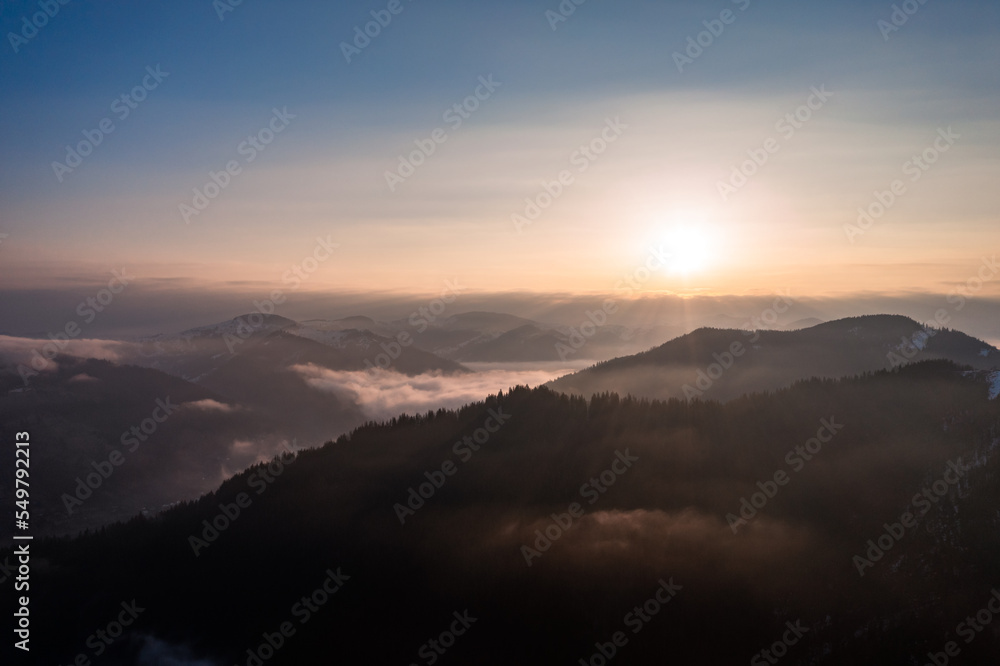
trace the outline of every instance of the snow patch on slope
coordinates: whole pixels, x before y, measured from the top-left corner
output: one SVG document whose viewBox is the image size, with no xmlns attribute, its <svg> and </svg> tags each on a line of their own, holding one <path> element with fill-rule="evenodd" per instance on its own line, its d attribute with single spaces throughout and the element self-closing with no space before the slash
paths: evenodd
<svg viewBox="0 0 1000 666">
<path fill-rule="evenodd" d="M 992 400 L 1000 396 L 1000 371 L 994 371 L 987 376 L 990 382 L 990 389 L 989 398 Z"/>
</svg>

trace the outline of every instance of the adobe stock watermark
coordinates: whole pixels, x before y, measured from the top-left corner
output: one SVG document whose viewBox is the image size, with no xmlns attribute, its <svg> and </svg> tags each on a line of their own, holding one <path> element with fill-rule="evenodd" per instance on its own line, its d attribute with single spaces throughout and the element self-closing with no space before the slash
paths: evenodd
<svg viewBox="0 0 1000 666">
<path fill-rule="evenodd" d="M 649 256 L 629 273 L 624 274 L 621 279 L 614 284 L 614 292 L 624 297 L 628 297 L 643 290 L 645 283 L 649 281 L 653 274 L 670 267 L 669 259 L 676 256 L 675 252 L 667 252 L 661 244 L 658 248 L 651 246 L 646 246 Z"/>
<path fill-rule="evenodd" d="M 912 532 L 917 526 L 919 520 L 950 491 L 951 486 L 957 485 L 971 467 L 963 464 L 961 458 L 947 462 L 947 468 L 942 477 L 923 489 L 912 497 L 911 502 L 913 510 L 908 510 L 901 514 L 897 522 L 883 524 L 885 532 L 875 539 L 871 539 L 866 542 L 867 548 L 863 555 L 854 555 L 853 562 L 860 576 L 864 576 L 867 569 L 873 567 L 875 562 L 880 561 L 908 532 Z"/>
<path fill-rule="evenodd" d="M 553 32 L 556 31 L 561 23 L 565 23 L 576 11 L 578 7 L 584 4 L 588 0 L 561 0 L 555 10 L 550 9 L 545 11 L 544 16 Z"/>
<path fill-rule="evenodd" d="M 200 535 L 193 534 L 188 537 L 188 543 L 195 557 L 199 557 L 201 552 L 209 548 L 253 503 L 253 497 L 247 491 L 240 491 L 234 498 L 234 502 L 218 504 L 219 512 L 210 519 L 203 520 Z M 287 449 L 266 464 L 262 463 L 258 469 L 248 476 L 246 481 L 248 488 L 254 490 L 256 496 L 263 494 L 285 470 L 285 466 L 295 460 L 295 454 Z"/>
<path fill-rule="evenodd" d="M 934 314 L 934 322 L 924 322 L 920 328 L 908 337 L 901 337 L 901 345 L 894 351 L 887 352 L 886 357 L 890 367 L 898 367 L 913 359 L 922 350 L 926 347 L 928 341 L 952 321 L 952 315 L 944 308 L 938 308 Z M 984 284 L 993 280 L 1000 271 L 995 253 L 991 258 L 984 257 L 975 275 L 967 279 L 965 283 L 949 292 L 947 299 L 948 303 L 953 304 L 956 313 L 963 309 L 967 301 L 983 288 Z"/>
<path fill-rule="evenodd" d="M 727 349 L 720 353 L 713 353 L 714 362 L 702 370 L 698 370 L 694 385 L 684 384 L 682 388 L 685 397 L 689 400 L 702 396 L 748 351 L 741 341 L 734 340 Z M 742 334 L 750 338 L 749 342 L 752 346 L 760 337 L 761 323 L 772 326 L 779 320 L 779 315 L 788 311 L 795 304 L 787 288 L 784 294 L 780 294 L 773 302 L 772 306 L 763 310 L 759 316 L 750 318 L 743 326 Z"/>
<path fill-rule="evenodd" d="M 94 296 L 88 297 L 79 303 L 75 311 L 82 320 L 82 324 L 72 319 L 66 322 L 61 332 L 47 334 L 50 341 L 41 346 L 41 351 L 37 348 L 31 350 L 30 368 L 19 362 L 17 371 L 26 387 L 31 377 L 48 368 L 55 356 L 69 346 L 69 340 L 80 336 L 83 330 L 83 324 L 91 324 L 96 318 L 98 314 L 104 311 L 135 277 L 126 274 L 126 268 L 111 271 L 112 277 L 105 288 L 100 289 Z"/>
<path fill-rule="evenodd" d="M 954 304 L 956 312 L 962 311 L 968 299 L 973 298 L 983 287 L 985 283 L 992 281 L 1000 271 L 1000 265 L 997 261 L 995 253 L 990 258 L 983 257 L 976 274 L 966 280 L 965 284 L 952 290 L 947 297 L 948 302 Z"/>
<path fill-rule="evenodd" d="M 1000 614 L 1000 590 L 995 588 L 991 590 L 991 595 L 981 608 L 973 615 L 968 616 L 956 626 L 955 631 L 958 636 L 964 639 L 966 645 L 971 644 Z M 928 652 L 927 660 L 923 666 L 946 666 L 951 663 L 951 659 L 961 655 L 961 647 L 957 641 L 948 641 L 941 652 Z"/>
<path fill-rule="evenodd" d="M 303 596 L 291 606 L 289 613 L 292 619 L 281 622 L 272 633 L 267 631 L 261 634 L 262 641 L 257 645 L 246 650 L 245 666 L 261 666 L 272 658 L 296 633 L 298 628 L 307 623 L 325 607 L 351 577 L 343 573 L 338 566 L 336 570 L 327 569 L 322 583 L 309 594 Z M 298 620 L 298 627 L 293 621 Z"/>
<path fill-rule="evenodd" d="M 83 478 L 77 477 L 74 494 L 64 493 L 61 499 L 69 516 L 97 491 L 125 461 L 126 457 L 120 449 L 113 449 L 101 462 L 91 461 L 93 470 Z M 179 409 L 178 405 L 172 403 L 169 396 L 164 399 L 156 399 L 154 408 L 148 417 L 122 433 L 119 440 L 123 447 L 127 447 L 127 453 L 134 453 L 141 444 L 147 441 L 170 416 Z"/>
<path fill-rule="evenodd" d="M 414 174 L 437 150 L 438 145 L 445 143 L 449 137 L 449 130 L 439 127 L 432 130 L 427 138 L 414 140 L 415 149 L 407 155 L 399 155 L 397 168 L 393 171 L 385 171 L 385 179 L 390 192 L 395 192 L 397 187 Z M 480 107 L 482 103 L 490 99 L 495 91 L 502 86 L 502 82 L 495 81 L 492 74 L 478 77 L 479 84 L 472 93 L 460 102 L 454 104 L 443 112 L 442 119 L 450 128 L 452 132 L 457 131 Z"/>
<path fill-rule="evenodd" d="M 109 647 L 122 637 L 139 616 L 146 609 L 137 605 L 138 600 L 134 599 L 130 602 L 123 602 L 119 604 L 122 610 L 110 621 L 90 635 L 85 641 L 85 645 L 91 651 L 77 654 L 70 663 L 76 665 L 91 664 L 91 658 L 101 657 Z"/>
<path fill-rule="evenodd" d="M 740 527 L 747 525 L 777 494 L 781 487 L 788 485 L 792 476 L 783 469 L 777 469 L 769 480 L 758 481 L 755 486 L 760 490 L 747 497 L 740 497 L 738 515 L 728 512 L 726 519 L 733 533 L 737 534 Z M 837 423 L 835 417 L 820 419 L 820 425 L 815 436 L 789 450 L 783 459 L 793 474 L 801 471 L 822 449 L 823 445 L 832 441 L 836 434 L 844 428 L 844 424 Z"/>
<path fill-rule="evenodd" d="M 372 20 L 365 23 L 364 26 L 356 25 L 353 31 L 353 38 L 350 42 L 342 41 L 339 46 L 348 64 L 375 40 L 392 22 L 394 17 L 402 13 L 406 7 L 400 0 L 390 0 L 384 9 L 370 11 Z"/>
<path fill-rule="evenodd" d="M 555 180 L 549 181 L 543 180 L 541 190 L 535 196 L 525 198 L 525 205 L 521 213 L 512 213 L 511 220 L 517 233 L 522 233 L 522 228 L 532 224 L 574 183 L 577 174 L 582 174 L 601 156 L 605 153 L 609 146 L 617 140 L 629 126 L 623 123 L 617 115 L 614 119 L 607 118 L 604 126 L 598 135 L 572 153 L 569 160 L 571 166 L 576 167 L 576 174 L 568 168 L 559 172 Z"/>
<path fill-rule="evenodd" d="M 70 0 L 39 0 L 38 5 L 40 11 L 22 17 L 21 30 L 17 33 L 9 32 L 7 36 L 15 54 L 32 39 L 38 35 L 39 31 L 47 25 L 59 12 L 62 6 L 69 4 Z"/>
<path fill-rule="evenodd" d="M 449 305 L 455 301 L 465 287 L 459 284 L 458 279 L 444 280 L 445 288 L 441 293 L 440 297 L 432 300 L 425 306 L 419 308 L 411 313 L 407 320 L 408 325 L 414 329 L 418 334 L 426 331 L 429 325 L 444 315 Z M 413 344 L 414 340 L 412 335 L 407 331 L 400 331 L 396 336 L 396 340 L 389 343 L 381 343 L 380 347 L 383 351 L 375 356 L 374 363 L 367 357 L 364 361 L 367 371 L 372 372 L 378 369 L 388 369 L 402 354 L 403 349 Z"/>
<path fill-rule="evenodd" d="M 751 659 L 751 666 L 766 666 L 766 664 L 775 664 L 782 658 L 788 654 L 790 648 L 798 643 L 809 629 L 801 625 L 801 620 L 797 620 L 794 624 L 788 620 L 785 625 L 786 629 L 780 639 L 776 640 L 769 648 L 762 650 L 754 655 Z"/>
<path fill-rule="evenodd" d="M 237 325 L 235 334 L 227 333 L 222 336 L 230 354 L 236 354 L 236 347 L 247 340 L 265 324 L 265 316 L 274 314 L 277 306 L 285 302 L 287 296 L 279 289 L 273 289 L 268 296 L 261 301 L 253 300 L 254 310 L 248 314 L 246 321 L 241 317 L 236 317 Z M 294 291 L 324 262 L 331 258 L 335 249 L 340 245 L 329 240 L 331 235 L 327 234 L 326 238 L 317 237 L 312 253 L 290 267 L 282 276 L 283 283 L 291 285 L 290 289 Z"/>
<path fill-rule="evenodd" d="M 566 361 L 569 356 L 577 352 L 585 346 L 589 339 L 596 335 L 599 329 L 608 323 L 609 317 L 618 311 L 618 304 L 613 299 L 605 299 L 600 308 L 593 311 L 585 311 L 586 318 L 577 326 L 573 326 L 569 328 L 568 344 L 558 341 L 554 346 L 561 360 Z"/>
<path fill-rule="evenodd" d="M 918 12 L 920 8 L 928 2 L 928 0 L 905 0 L 901 3 L 892 5 L 890 14 L 888 20 L 884 19 L 880 19 L 875 23 L 885 42 L 888 42 L 891 34 L 898 31 L 901 27 L 907 23 L 910 18 Z"/>
<path fill-rule="evenodd" d="M 759 148 L 752 148 L 747 150 L 748 159 L 733 167 L 727 181 L 717 180 L 717 189 L 723 202 L 727 202 L 730 196 L 746 185 L 749 179 L 768 163 L 769 159 L 781 149 L 781 140 L 769 136 Z M 787 113 L 775 123 L 775 129 L 786 141 L 792 138 L 797 131 L 813 118 L 814 112 L 820 111 L 832 95 L 824 85 L 810 87 L 810 94 L 804 103 L 791 112 Z"/>
<path fill-rule="evenodd" d="M 561 360 L 566 361 L 570 355 L 580 351 L 598 331 L 610 321 L 610 317 L 618 312 L 618 303 L 613 299 L 605 299 L 600 309 L 592 311 L 588 310 L 584 313 L 586 318 L 578 325 L 569 328 L 568 344 L 560 341 L 555 343 L 554 347 Z M 624 274 L 622 279 L 617 281 L 614 286 L 615 292 L 627 297 L 642 290 L 645 283 L 657 272 L 668 266 L 668 259 L 674 255 L 664 250 L 662 245 L 658 248 L 647 246 L 649 256 L 629 273 Z"/>
<path fill-rule="evenodd" d="M 578 502 L 568 504 L 566 513 L 551 513 L 552 522 L 542 530 L 535 530 L 536 539 L 533 543 L 534 548 L 528 545 L 521 545 L 520 550 L 528 568 L 533 565 L 532 560 L 540 557 L 551 548 L 553 544 L 585 514 L 586 508 Z M 627 447 L 624 452 L 617 450 L 609 467 L 582 485 L 579 490 L 580 496 L 588 500 L 588 505 L 593 505 L 616 482 L 618 478 L 626 473 L 639 458 L 630 454 Z"/>
<path fill-rule="evenodd" d="M 438 636 L 427 641 L 418 650 L 418 656 L 423 659 L 428 666 L 433 664 L 447 652 L 455 644 L 457 639 L 465 634 L 478 619 L 470 615 L 470 611 L 467 609 L 461 613 L 457 611 L 452 613 L 453 620 L 447 629 L 441 632 Z M 409 666 L 418 666 L 415 662 Z"/>
<path fill-rule="evenodd" d="M 407 321 L 409 326 L 413 327 L 417 333 L 422 333 L 428 329 L 428 325 L 444 315 L 447 305 L 452 304 L 466 287 L 461 286 L 457 278 L 444 280 L 445 288 L 441 293 L 440 297 L 432 300 L 426 307 L 419 308 L 410 314 Z"/>
<path fill-rule="evenodd" d="M 30 609 L 30 596 L 23 594 L 16 598 L 14 617 L 15 627 L 13 631 L 20 640 L 14 642 L 14 647 L 30 653 L 31 618 Z M 14 586 L 15 590 L 23 593 L 30 591 L 31 575 L 31 560 L 30 543 L 21 542 L 13 552 L 18 562 L 18 573 Z M 27 497 L 27 489 L 19 488 L 22 494 L 17 495 Z M 25 505 L 28 499 L 24 499 Z"/>
<path fill-rule="evenodd" d="M 683 73 L 685 66 L 693 64 L 724 32 L 727 26 L 734 24 L 738 16 L 732 9 L 723 9 L 717 18 L 704 20 L 702 24 L 706 29 L 693 36 L 687 36 L 687 45 L 683 52 L 677 51 L 673 52 L 672 56 L 679 73 Z M 751 4 L 751 0 L 730 0 L 737 5 L 740 11 L 745 11 Z"/>
<path fill-rule="evenodd" d="M 286 105 L 280 110 L 273 108 L 271 118 L 266 125 L 237 145 L 236 153 L 243 157 L 243 163 L 236 159 L 229 160 L 219 172 L 210 171 L 208 180 L 200 187 L 193 188 L 193 195 L 190 205 L 183 203 L 179 204 L 178 209 L 185 223 L 190 225 L 192 217 L 196 217 L 206 210 L 212 201 L 216 199 L 232 182 L 234 178 L 242 173 L 243 166 L 251 163 L 273 142 L 277 135 L 287 128 L 296 115 L 289 113 Z"/>
<path fill-rule="evenodd" d="M 14 566 L 10 560 L 10 556 L 6 556 L 0 566 L 0 584 L 3 584 L 17 573 L 19 573 L 20 566 Z M 29 569 L 25 568 L 22 574 L 27 575 Z"/>
<path fill-rule="evenodd" d="M 618 312 L 618 303 L 613 299 L 605 299 L 600 309 L 585 312 L 585 319 L 577 326 L 569 327 L 568 344 L 560 341 L 555 343 L 555 349 L 561 360 L 566 361 L 570 355 L 580 351 L 592 337 L 596 335 L 599 329 L 606 325 L 612 316 Z M 617 281 L 614 286 L 615 292 L 628 296 L 641 290 L 654 273 L 668 267 L 668 259 L 675 255 L 665 251 L 661 243 L 659 248 L 647 246 L 649 256 L 629 273 L 624 274 L 622 279 Z"/>
<path fill-rule="evenodd" d="M 873 192 L 874 200 L 865 207 L 858 207 L 859 215 L 854 225 L 844 224 L 843 229 L 848 239 L 853 245 L 857 236 L 863 235 L 904 195 L 908 192 L 906 183 L 901 179 L 894 179 L 887 190 Z M 937 162 L 944 153 L 948 152 L 961 136 L 948 125 L 947 129 L 937 128 L 938 136 L 920 153 L 914 155 L 901 166 L 903 174 L 910 176 L 910 182 L 915 183 Z"/>
<path fill-rule="evenodd" d="M 216 12 L 220 22 L 224 21 L 226 17 L 226 14 L 235 11 L 236 7 L 242 5 L 244 0 L 213 0 L 212 6 Z"/>
<path fill-rule="evenodd" d="M 64 162 L 53 161 L 51 165 L 57 181 L 62 183 L 66 175 L 71 173 L 83 163 L 84 159 L 92 154 L 97 147 L 103 143 L 104 139 L 116 129 L 115 121 L 109 116 L 100 120 L 95 129 L 82 131 L 83 139 L 74 146 L 66 145 L 66 156 Z M 110 105 L 110 111 L 120 122 L 125 121 L 140 104 L 147 99 L 149 93 L 156 89 L 171 73 L 161 71 L 159 63 L 154 67 L 146 66 L 146 74 L 136 86 L 114 99 Z"/>
<path fill-rule="evenodd" d="M 456 474 L 460 467 L 449 458 L 442 463 L 439 470 L 425 471 L 423 477 L 427 480 L 414 487 L 409 487 L 405 505 L 401 503 L 394 504 L 393 510 L 402 525 L 431 499 L 444 485 L 448 478 Z M 503 407 L 496 410 L 491 408 L 487 410 L 488 415 L 481 426 L 454 443 L 452 451 L 462 464 L 467 463 L 489 440 L 513 415 L 503 413 Z"/>
<path fill-rule="evenodd" d="M 631 629 L 631 634 L 636 635 L 674 599 L 683 586 L 673 582 L 673 577 L 666 581 L 662 578 L 658 580 L 659 586 L 645 602 L 636 606 L 623 617 L 622 622 L 626 627 Z M 619 650 L 628 645 L 629 637 L 625 631 L 616 631 L 607 642 L 595 642 L 595 651 L 587 659 L 581 658 L 578 661 L 579 666 L 604 666 L 615 657 Z"/>
</svg>

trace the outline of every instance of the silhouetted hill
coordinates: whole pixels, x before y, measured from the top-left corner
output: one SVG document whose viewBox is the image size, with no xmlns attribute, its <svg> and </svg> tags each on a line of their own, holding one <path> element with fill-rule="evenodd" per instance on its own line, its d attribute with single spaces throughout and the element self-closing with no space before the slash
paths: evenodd
<svg viewBox="0 0 1000 666">
<path fill-rule="evenodd" d="M 401 345 L 394 339 L 355 329 L 308 328 L 283 317 L 250 314 L 222 323 L 190 330 L 177 336 L 161 336 L 144 341 L 146 355 L 136 361 L 185 378 L 230 399 L 250 407 L 282 427 L 287 436 L 313 445 L 363 423 L 366 418 L 353 396 L 336 390 L 322 390 L 310 384 L 308 373 L 317 371 L 350 372 L 370 371 L 382 367 L 410 376 L 433 372 L 457 374 L 470 372 L 464 366 L 409 345 Z"/>
<path fill-rule="evenodd" d="M 37 633 L 47 637 L 36 657 L 64 664 L 83 648 L 89 632 L 133 598 L 145 611 L 130 634 L 102 657 L 102 664 L 132 663 L 148 641 L 187 651 L 192 662 L 251 665 L 262 644 L 269 664 L 428 663 L 431 639 L 449 645 L 442 661 L 472 664 L 570 664 L 615 646 L 616 664 L 745 664 L 797 625 L 807 631 L 788 650 L 787 663 L 911 665 L 955 638 L 956 623 L 985 605 L 1000 575 L 998 518 L 1000 401 L 989 399 L 987 376 L 938 360 L 843 380 L 807 380 L 775 393 L 719 402 L 652 401 L 603 395 L 587 400 L 542 389 L 517 389 L 462 408 L 368 425 L 290 462 L 247 470 L 197 502 L 70 541 L 35 542 L 34 562 L 46 572 L 32 588 Z M 963 663 L 989 663 L 995 644 L 988 635 L 962 648 Z M 476 620 L 461 636 L 439 637 L 465 612 Z M 273 638 L 284 622 L 292 633 Z"/>
<path fill-rule="evenodd" d="M 164 504 L 195 498 L 217 486 L 224 479 L 256 462 L 259 455 L 272 456 L 279 443 L 272 422 L 208 389 L 152 369 L 118 365 L 106 361 L 57 356 L 54 370 L 38 373 L 26 389 L 11 366 L 0 371 L 0 429 L 8 433 L 28 431 L 33 442 L 31 464 L 31 493 L 34 534 L 61 533 L 97 526 L 147 510 L 159 511 Z M 13 507 L 13 465 L 3 465 L 0 500 Z M 10 536 L 10 524 L 0 527 L 0 538 Z M 109 458 L 117 453 L 120 463 L 108 465 Z M 94 487 L 77 487 L 89 477 Z M 86 499 L 66 503 L 64 496 Z M 243 448 L 236 442 L 256 443 Z"/>
<path fill-rule="evenodd" d="M 166 335 L 156 336 L 143 341 L 144 354 L 135 361 L 198 382 L 241 356 L 256 355 L 259 360 L 267 359 L 274 363 L 272 370 L 279 371 L 293 364 L 311 363 L 330 370 L 363 370 L 379 364 L 378 357 L 392 349 L 391 367 L 399 372 L 412 375 L 435 371 L 451 373 L 468 371 L 458 363 L 442 358 L 411 345 L 398 345 L 396 339 L 364 330 L 321 325 L 305 326 L 284 317 L 251 313 L 217 324 L 191 329 L 175 336 Z M 351 318 L 350 324 L 363 324 L 365 318 Z"/>
<path fill-rule="evenodd" d="M 504 313 L 476 311 L 436 316 L 426 309 L 405 319 L 382 321 L 363 316 L 357 316 L 334 320 L 307 320 L 288 332 L 324 342 L 353 329 L 394 340 L 404 333 L 412 342 L 412 349 L 428 352 L 438 357 L 464 363 L 483 362 L 563 361 L 581 359 L 603 359 L 633 352 L 663 341 L 679 327 L 630 327 L 610 323 L 598 328 L 587 340 L 587 345 L 581 348 L 572 346 L 573 327 L 536 321 Z M 566 351 L 561 356 L 559 345 L 563 345 Z"/>
<path fill-rule="evenodd" d="M 843 377 L 923 360 L 944 359 L 981 369 L 996 368 L 1000 363 L 1000 351 L 986 343 L 954 330 L 926 330 L 914 320 L 896 315 L 876 315 L 841 319 L 794 331 L 719 329 L 703 328 L 636 355 L 613 359 L 556 380 L 549 385 L 556 390 L 584 395 L 609 391 L 661 399 L 700 397 L 725 400 L 747 393 L 778 389 L 798 380 L 813 377 Z"/>
<path fill-rule="evenodd" d="M 804 319 L 797 320 L 782 327 L 785 330 L 798 330 L 815 326 L 824 323 L 824 321 L 815 317 L 802 318 Z"/>
<path fill-rule="evenodd" d="M 554 330 L 544 330 L 533 324 L 527 324 L 503 333 L 491 340 L 477 345 L 475 350 L 461 354 L 462 357 L 469 357 L 480 362 L 502 362 L 511 359 L 526 361 L 547 361 L 558 360 L 557 344 L 566 342 L 566 336 Z"/>
</svg>

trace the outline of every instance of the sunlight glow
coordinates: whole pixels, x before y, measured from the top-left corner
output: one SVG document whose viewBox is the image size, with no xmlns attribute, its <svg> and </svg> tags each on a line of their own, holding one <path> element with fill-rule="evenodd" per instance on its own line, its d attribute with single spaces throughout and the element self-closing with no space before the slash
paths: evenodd
<svg viewBox="0 0 1000 666">
<path fill-rule="evenodd" d="M 674 273 L 678 273 L 685 276 L 698 272 L 704 271 L 711 263 L 713 246 L 709 235 L 703 227 L 688 225 L 679 225 L 664 233 L 661 245 L 669 258 L 669 270 Z"/>
</svg>

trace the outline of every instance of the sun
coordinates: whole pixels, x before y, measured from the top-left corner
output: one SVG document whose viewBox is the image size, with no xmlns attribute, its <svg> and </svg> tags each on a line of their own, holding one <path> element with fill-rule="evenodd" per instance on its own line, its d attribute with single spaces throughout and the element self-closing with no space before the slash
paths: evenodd
<svg viewBox="0 0 1000 666">
<path fill-rule="evenodd" d="M 661 246 L 668 259 L 668 271 L 686 276 L 704 271 L 711 262 L 712 246 L 710 237 L 704 228 L 691 225 L 677 225 L 662 234 Z"/>
</svg>

